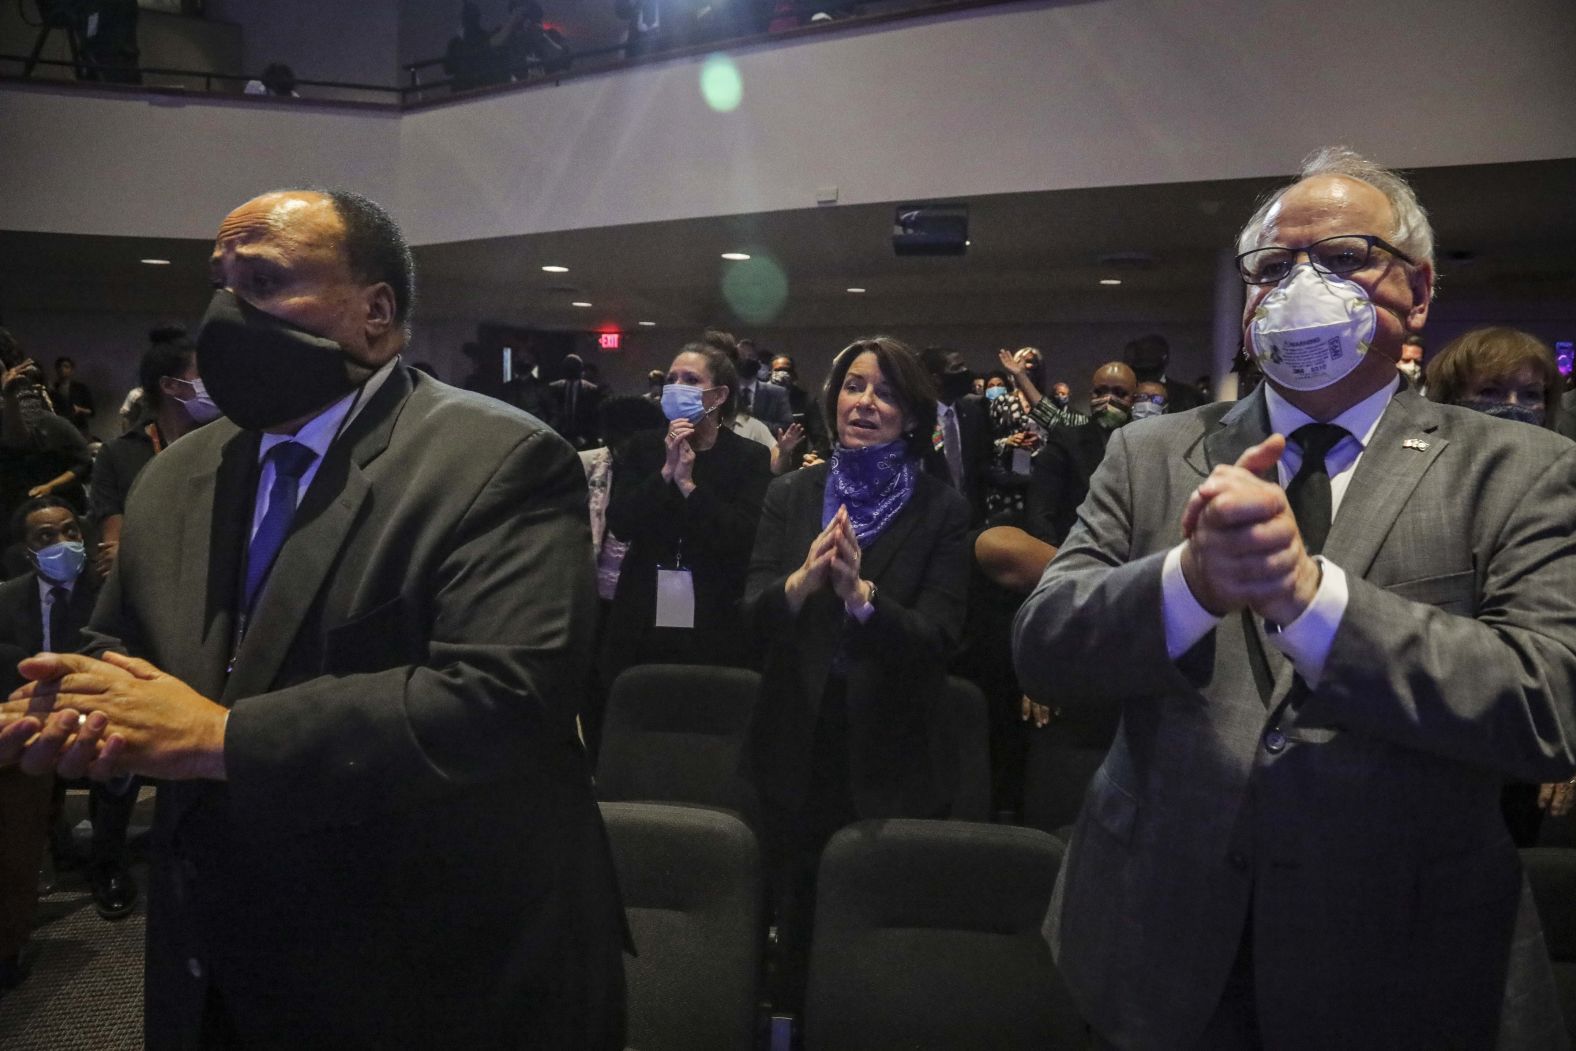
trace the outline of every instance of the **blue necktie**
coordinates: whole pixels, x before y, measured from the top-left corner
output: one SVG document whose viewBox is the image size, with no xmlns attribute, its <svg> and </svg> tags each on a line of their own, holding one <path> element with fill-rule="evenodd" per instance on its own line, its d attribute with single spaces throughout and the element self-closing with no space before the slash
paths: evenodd
<svg viewBox="0 0 1576 1051">
<path fill-rule="evenodd" d="M 245 610 L 250 611 L 275 559 L 288 535 L 297 508 L 300 479 L 317 455 L 311 448 L 296 442 L 288 441 L 274 447 L 268 454 L 275 468 L 275 476 L 269 495 L 268 508 L 249 546 L 245 586 Z"/>
</svg>

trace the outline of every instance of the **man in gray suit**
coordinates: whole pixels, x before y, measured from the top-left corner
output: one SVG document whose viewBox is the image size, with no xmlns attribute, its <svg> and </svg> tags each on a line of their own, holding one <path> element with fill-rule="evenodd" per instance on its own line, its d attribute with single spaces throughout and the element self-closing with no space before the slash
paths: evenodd
<svg viewBox="0 0 1576 1051">
<path fill-rule="evenodd" d="M 498 401 L 446 387 L 400 362 L 414 282 L 408 248 L 383 209 L 355 194 L 288 191 L 260 196 L 226 217 L 210 260 L 215 291 L 197 346 L 206 388 L 227 417 L 173 443 L 144 470 L 129 498 L 117 562 L 88 627 L 99 657 L 42 654 L 21 665 L 32 684 L 0 709 L 0 760 L 74 776 L 135 772 L 159 779 L 147 933 L 145 1026 L 147 1047 L 623 1047 L 622 911 L 575 721 L 595 611 L 583 470 L 569 445 L 539 421 Z"/>
<path fill-rule="evenodd" d="M 1269 199 L 1241 233 L 1239 268 L 1250 287 L 1243 328 L 1268 382 L 1237 405 L 1214 405 L 1116 432 L 1073 529 L 1015 623 L 1016 664 L 1025 687 L 1062 707 L 1119 707 L 1122 724 L 1081 810 L 1046 922 L 1046 936 L 1100 1046 L 1128 1049 L 1540 1049 L 1566 1046 L 1545 945 L 1497 800 L 1503 779 L 1552 782 L 1576 773 L 1576 536 L 1576 445 L 1542 429 L 1508 424 L 1401 391 L 1395 364 L 1404 337 L 1424 326 L 1433 286 L 1432 237 L 1425 214 L 1402 179 L 1341 148 L 1311 156 L 1299 179 Z"/>
</svg>

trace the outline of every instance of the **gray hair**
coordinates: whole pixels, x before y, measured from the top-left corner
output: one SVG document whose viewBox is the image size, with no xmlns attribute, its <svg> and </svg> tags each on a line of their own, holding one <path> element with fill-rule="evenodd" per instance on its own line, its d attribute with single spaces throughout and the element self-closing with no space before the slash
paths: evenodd
<svg viewBox="0 0 1576 1051">
<path fill-rule="evenodd" d="M 1239 233 L 1236 247 L 1239 253 L 1260 246 L 1267 217 L 1291 187 L 1314 176 L 1339 175 L 1368 184 L 1384 194 L 1396 219 L 1396 227 L 1387 238 L 1419 263 L 1434 264 L 1434 234 L 1426 212 L 1410 185 L 1396 172 L 1383 168 L 1346 146 L 1329 146 L 1316 151 L 1303 160 L 1297 179 L 1271 194 L 1255 212 Z"/>
</svg>

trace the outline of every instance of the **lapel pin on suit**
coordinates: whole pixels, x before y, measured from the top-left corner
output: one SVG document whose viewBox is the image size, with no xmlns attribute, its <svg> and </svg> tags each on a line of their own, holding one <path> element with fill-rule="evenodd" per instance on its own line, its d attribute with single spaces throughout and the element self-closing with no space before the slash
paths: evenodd
<svg viewBox="0 0 1576 1051">
<path fill-rule="evenodd" d="M 1425 452 L 1429 447 L 1429 443 L 1423 439 L 1415 438 L 1403 439 L 1402 446 L 1407 449 L 1420 452 Z"/>
</svg>

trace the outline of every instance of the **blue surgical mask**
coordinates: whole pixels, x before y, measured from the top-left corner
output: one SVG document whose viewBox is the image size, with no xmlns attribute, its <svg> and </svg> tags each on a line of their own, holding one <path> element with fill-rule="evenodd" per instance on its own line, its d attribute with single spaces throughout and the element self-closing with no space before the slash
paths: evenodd
<svg viewBox="0 0 1576 1051">
<path fill-rule="evenodd" d="M 998 386 L 985 388 L 985 396 L 988 401 L 993 401 L 1007 392 L 1005 387 Z"/>
<path fill-rule="evenodd" d="M 707 389 L 683 384 L 667 384 L 663 387 L 661 400 L 663 411 L 669 420 L 687 419 L 692 423 L 699 423 L 707 414 L 703 397 Z"/>
<path fill-rule="evenodd" d="M 208 394 L 202 380 L 200 378 L 193 380 L 178 380 L 192 387 L 194 393 L 191 398 L 175 398 L 181 405 L 189 418 L 198 425 L 204 424 L 218 418 L 223 413 Z"/>
<path fill-rule="evenodd" d="M 86 557 L 84 544 L 76 541 L 62 541 L 31 553 L 31 559 L 41 575 L 54 584 L 71 584 L 75 582 L 84 566 Z"/>
</svg>

